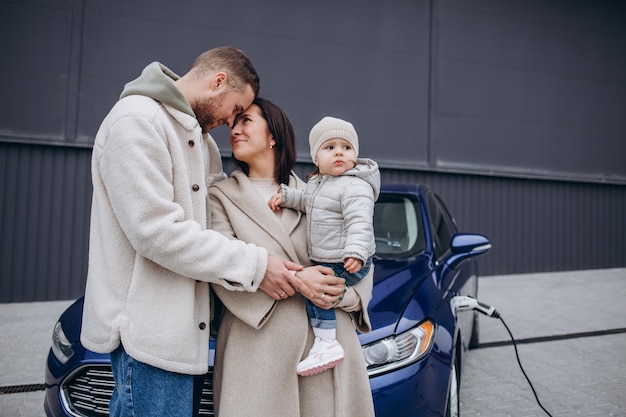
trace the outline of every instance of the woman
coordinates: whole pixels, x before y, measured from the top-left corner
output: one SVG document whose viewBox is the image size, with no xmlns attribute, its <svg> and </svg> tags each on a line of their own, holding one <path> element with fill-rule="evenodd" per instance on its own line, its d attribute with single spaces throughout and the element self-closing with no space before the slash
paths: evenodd
<svg viewBox="0 0 626 417">
<path fill-rule="evenodd" d="M 287 298 L 282 294 L 279 302 L 262 292 L 250 293 L 228 291 L 218 285 L 212 287 L 227 309 L 220 323 L 216 350 L 214 384 L 216 411 L 220 417 L 236 417 L 248 415 L 297 417 L 342 416 L 364 417 L 375 415 L 367 373 L 355 327 L 363 333 L 371 330 L 366 307 L 371 297 L 372 281 L 371 273 L 355 286 L 346 289 L 329 286 L 317 269 L 311 267 L 297 273 L 298 277 L 306 281 L 316 295 L 311 301 L 323 308 L 337 307 L 337 338 L 344 347 L 346 357 L 342 364 L 332 369 L 313 376 L 299 377 L 296 373 L 297 364 L 305 357 L 312 345 L 314 337 L 308 322 L 304 299 L 300 294 Z M 212 228 L 232 237 L 263 246 L 273 255 L 279 256 L 309 266 L 306 247 L 306 222 L 301 213 L 287 208 L 273 213 L 266 203 L 277 190 L 281 182 L 302 189 L 305 185 L 291 170 L 295 161 L 295 140 L 290 121 L 279 108 L 266 100 L 257 99 L 236 121 L 230 136 L 230 144 L 241 171 L 235 171 L 229 179 L 215 184 L 210 190 Z"/>
</svg>

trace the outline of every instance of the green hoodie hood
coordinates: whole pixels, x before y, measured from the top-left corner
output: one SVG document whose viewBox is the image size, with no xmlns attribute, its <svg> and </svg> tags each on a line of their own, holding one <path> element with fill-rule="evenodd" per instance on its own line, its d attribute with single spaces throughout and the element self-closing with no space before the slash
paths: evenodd
<svg viewBox="0 0 626 417">
<path fill-rule="evenodd" d="M 157 62 L 153 62 L 146 67 L 138 78 L 126 84 L 120 96 L 122 98 L 132 95 L 141 95 L 149 97 L 161 103 L 166 104 L 194 117 L 196 117 L 190 105 L 184 96 L 173 82 L 181 78 L 165 66 Z"/>
</svg>

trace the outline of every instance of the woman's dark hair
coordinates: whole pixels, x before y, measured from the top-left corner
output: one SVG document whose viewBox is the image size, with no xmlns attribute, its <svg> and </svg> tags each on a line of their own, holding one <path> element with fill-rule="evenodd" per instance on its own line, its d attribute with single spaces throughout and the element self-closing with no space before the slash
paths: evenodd
<svg viewBox="0 0 626 417">
<path fill-rule="evenodd" d="M 275 153 L 276 159 L 275 177 L 279 183 L 289 184 L 289 177 L 295 163 L 296 157 L 295 135 L 293 127 L 287 115 L 277 106 L 268 100 L 257 97 L 252 104 L 256 104 L 261 110 L 262 117 L 266 120 L 269 130 L 273 137 L 275 142 L 273 149 Z M 233 156 L 234 163 L 247 175 L 249 174 L 249 168 L 247 164 L 238 160 Z"/>
</svg>

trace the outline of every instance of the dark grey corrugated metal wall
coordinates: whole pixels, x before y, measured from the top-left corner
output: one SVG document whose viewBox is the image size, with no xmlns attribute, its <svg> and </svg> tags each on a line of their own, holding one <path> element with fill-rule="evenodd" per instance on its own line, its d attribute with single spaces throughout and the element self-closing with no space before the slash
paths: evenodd
<svg viewBox="0 0 626 417">
<path fill-rule="evenodd" d="M 73 298 L 83 293 L 87 261 L 87 240 L 91 191 L 90 164 L 90 149 L 24 145 L 1 143 L 0 148 L 0 200 L 2 217 L 0 223 L 0 302 L 61 299 Z"/>
<path fill-rule="evenodd" d="M 626 97 L 626 9 L 621 1 L 568 2 L 544 0 L 509 2 L 450 0 L 410 1 L 342 0 L 334 3 L 272 0 L 221 3 L 219 16 L 238 16 L 229 20 L 212 19 L 212 3 L 202 0 L 163 1 L 0 0 L 0 87 L 4 98 L 0 103 L 0 302 L 74 298 L 83 292 L 87 262 L 87 237 L 91 187 L 89 173 L 90 147 L 98 125 L 118 96 L 122 86 L 152 60 L 159 60 L 180 74 L 202 49 L 223 44 L 237 45 L 249 54 L 262 77 L 262 93 L 285 109 L 297 131 L 301 161 L 308 161 L 306 133 L 321 116 L 331 114 L 354 121 L 360 136 L 362 154 L 381 162 L 384 182 L 423 182 L 431 185 L 448 203 L 462 230 L 484 233 L 492 239 L 495 249 L 479 260 L 482 274 L 497 274 L 626 266 L 626 166 L 623 162 Z M 298 173 L 305 174 L 311 167 L 302 163 Z M 226 153 L 226 142 L 218 140 Z"/>
<path fill-rule="evenodd" d="M 618 267 L 626 266 L 626 186 L 448 174 L 383 169 L 382 176 L 384 183 L 420 181 L 430 185 L 448 204 L 462 231 L 482 233 L 490 237 L 494 246 L 490 253 L 479 259 L 480 274 L 485 275 Z M 0 143 L 0 196 L 2 217 L 0 223 L 0 302 L 64 299 L 76 298 L 83 293 L 87 266 L 88 228 L 91 189 L 90 176 L 90 149 Z M 310 164 L 300 164 L 297 173 L 304 177 L 311 169 Z M 226 170 L 232 169 L 227 160 Z"/>
<path fill-rule="evenodd" d="M 490 237 L 494 246 L 491 252 L 478 262 L 484 275 L 603 268 L 626 265 L 626 187 L 622 186 L 463 175 L 447 175 L 427 173 L 416 173 L 413 177 L 432 186 L 435 190 L 448 204 L 462 230 L 483 233 Z M 395 174 L 385 176 L 388 181 L 394 181 Z M 399 174 L 398 179 L 404 180 L 407 175 Z"/>
</svg>

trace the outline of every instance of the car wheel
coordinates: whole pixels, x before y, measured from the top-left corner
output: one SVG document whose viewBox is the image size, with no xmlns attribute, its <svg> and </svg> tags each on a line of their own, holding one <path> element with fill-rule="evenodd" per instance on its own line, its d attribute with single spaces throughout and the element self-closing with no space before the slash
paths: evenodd
<svg viewBox="0 0 626 417">
<path fill-rule="evenodd" d="M 460 368 L 456 367 L 459 362 L 459 356 L 458 351 L 455 355 L 454 361 L 451 369 L 449 389 L 447 405 L 446 410 L 446 417 L 460 417 L 460 376 L 459 374 Z"/>
</svg>

